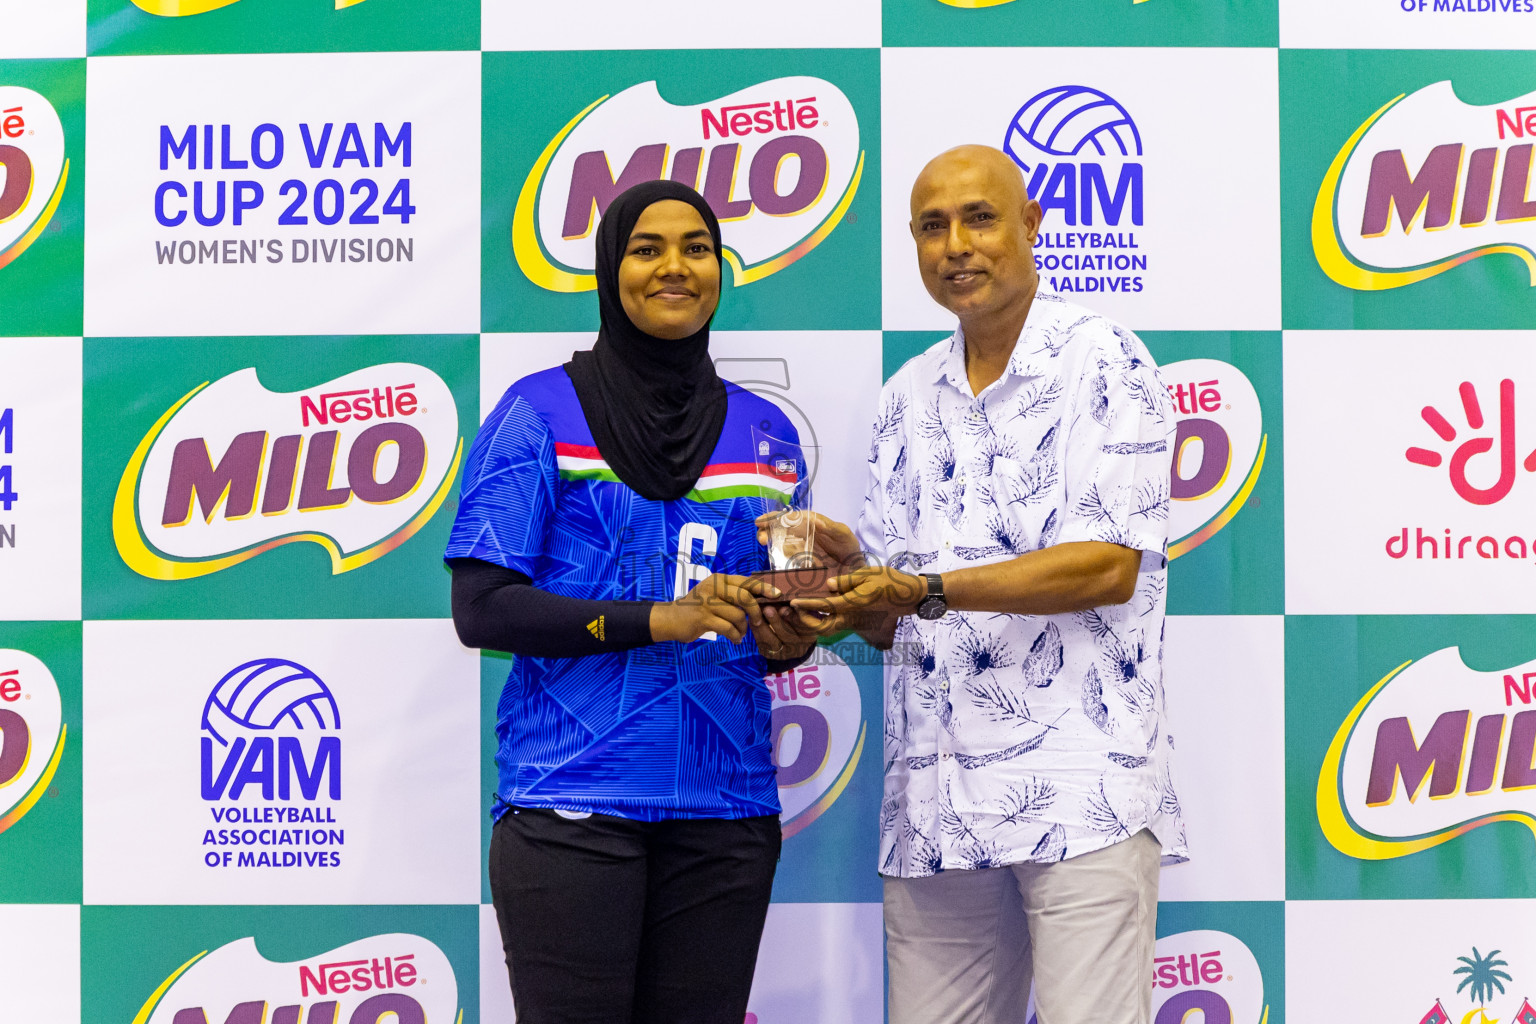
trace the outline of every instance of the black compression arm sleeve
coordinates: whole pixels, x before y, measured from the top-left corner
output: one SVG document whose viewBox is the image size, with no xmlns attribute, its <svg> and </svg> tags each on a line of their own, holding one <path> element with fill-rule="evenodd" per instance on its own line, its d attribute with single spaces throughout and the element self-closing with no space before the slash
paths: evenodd
<svg viewBox="0 0 1536 1024">
<path fill-rule="evenodd" d="M 550 593 L 533 587 L 528 576 L 476 558 L 449 559 L 452 574 L 451 599 L 453 621 L 460 640 L 466 646 L 536 657 L 571 657 L 624 650 L 651 644 L 649 620 L 652 602 L 580 599 Z"/>
<path fill-rule="evenodd" d="M 538 657 L 571 657 L 630 649 L 652 643 L 649 620 L 652 602 L 578 599 L 549 593 L 533 587 L 529 576 L 476 558 L 449 559 L 452 574 L 451 601 L 453 622 L 464 646 Z M 799 666 L 809 655 L 809 651 L 795 659 L 766 659 L 765 676 Z M 595 621 L 600 626 L 595 634 L 590 627 Z"/>
</svg>

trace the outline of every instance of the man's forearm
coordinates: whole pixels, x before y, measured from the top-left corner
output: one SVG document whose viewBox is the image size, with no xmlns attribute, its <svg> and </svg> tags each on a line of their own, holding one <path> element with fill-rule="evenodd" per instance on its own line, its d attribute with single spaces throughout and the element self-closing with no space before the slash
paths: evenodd
<svg viewBox="0 0 1536 1024">
<path fill-rule="evenodd" d="M 943 573 L 945 597 L 951 610 L 1040 615 L 1062 613 L 1127 602 L 1133 596 L 1140 563 L 1140 551 L 1105 542 L 1081 542 L 1056 545 L 1005 561 Z"/>
</svg>

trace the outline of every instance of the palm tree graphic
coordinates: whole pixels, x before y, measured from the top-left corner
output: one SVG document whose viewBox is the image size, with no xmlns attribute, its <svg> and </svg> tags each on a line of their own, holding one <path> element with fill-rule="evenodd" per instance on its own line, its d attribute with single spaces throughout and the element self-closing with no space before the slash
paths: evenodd
<svg viewBox="0 0 1536 1024">
<path fill-rule="evenodd" d="M 1498 968 L 1508 966 L 1506 961 L 1494 958 L 1502 951 L 1494 949 L 1485 957 L 1480 954 L 1477 948 L 1473 946 L 1471 958 L 1464 956 L 1456 958 L 1465 966 L 1457 967 L 1453 973 L 1466 975 L 1456 989 L 1458 993 L 1470 986 L 1469 1000 L 1483 1007 L 1493 995 L 1496 988 L 1500 995 L 1505 991 L 1503 981 L 1511 980 L 1511 976 Z"/>
</svg>

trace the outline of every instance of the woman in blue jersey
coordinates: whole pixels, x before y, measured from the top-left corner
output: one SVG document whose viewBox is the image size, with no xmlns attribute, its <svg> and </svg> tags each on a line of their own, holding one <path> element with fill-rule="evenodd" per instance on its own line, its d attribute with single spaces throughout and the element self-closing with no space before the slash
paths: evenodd
<svg viewBox="0 0 1536 1024">
<path fill-rule="evenodd" d="M 766 675 L 802 660 L 814 640 L 756 596 L 774 596 L 747 575 L 768 566 L 752 520 L 764 509 L 756 481 L 752 429 L 794 440 L 794 429 L 776 405 L 718 378 L 708 351 L 709 324 L 721 294 L 722 252 L 718 221 L 698 193 L 670 181 L 628 189 L 609 205 L 594 239 L 601 328 L 593 351 L 514 383 L 486 419 L 467 457 L 459 510 L 445 556 L 453 570 L 453 617 L 464 644 L 517 654 L 497 708 L 498 776 L 489 872 L 519 1024 L 741 1024 L 781 843 Z"/>
</svg>

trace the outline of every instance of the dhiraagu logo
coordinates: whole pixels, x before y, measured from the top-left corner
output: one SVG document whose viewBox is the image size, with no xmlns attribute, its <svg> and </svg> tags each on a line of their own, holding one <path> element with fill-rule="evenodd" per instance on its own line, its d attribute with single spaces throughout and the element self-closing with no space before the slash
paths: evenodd
<svg viewBox="0 0 1536 1024">
<path fill-rule="evenodd" d="M 1413 284 L 1480 257 L 1503 254 L 1517 257 L 1526 264 L 1531 285 L 1536 287 L 1536 200 L 1530 188 L 1536 125 L 1536 92 L 1495 104 L 1478 106 L 1459 100 L 1451 81 L 1441 81 L 1387 101 L 1350 135 L 1329 166 L 1315 199 L 1311 225 L 1312 246 L 1320 267 L 1336 283 L 1355 290 L 1386 290 Z"/>
<path fill-rule="evenodd" d="M 57 209 L 67 185 L 69 167 L 62 124 L 54 107 L 40 94 L 24 87 L 0 85 L 0 268 L 4 268 L 29 248 L 47 227 Z"/>
<path fill-rule="evenodd" d="M 457 474 L 462 452 L 457 409 L 447 384 L 433 371 L 417 364 L 391 363 L 364 368 L 292 394 L 268 391 L 253 367 L 192 388 L 163 413 L 139 443 L 121 477 L 113 506 L 113 535 L 119 555 L 136 573 L 157 580 L 187 579 L 218 572 L 284 544 L 302 541 L 318 544 L 330 553 L 333 575 L 348 571 L 387 555 L 417 533 L 441 507 Z"/>
<path fill-rule="evenodd" d="M 1202 358 L 1173 362 L 1158 369 L 1175 407 L 1177 423 L 1170 494 L 1169 558 L 1177 558 L 1199 547 L 1230 523 L 1248 501 L 1263 467 L 1267 443 L 1260 403 L 1251 381 L 1236 367 L 1218 360 Z"/>
<path fill-rule="evenodd" d="M 232 5 L 242 0 L 132 0 L 133 4 L 140 9 L 150 14 L 166 17 L 179 17 L 197 15 Z M 335 10 L 340 10 L 365 2 L 365 0 L 333 0 Z M 250 0 L 250 2 L 259 3 L 263 0 Z M 325 0 L 315 0 L 322 3 Z"/>
<path fill-rule="evenodd" d="M 169 975 L 142 1005 L 132 1024 L 185 1024 L 189 1021 L 221 1021 L 227 1024 L 275 1024 L 298 1021 L 361 1024 L 452 1024 L 463 1019 L 457 980 L 451 962 L 436 944 L 418 935 L 398 933 L 371 936 L 295 962 L 273 962 L 260 953 L 254 937 L 241 938 L 211 951 L 198 952 Z"/>
<path fill-rule="evenodd" d="M 750 284 L 780 271 L 816 248 L 841 222 L 858 190 L 865 164 L 857 115 L 843 91 L 821 78 L 794 76 L 766 81 L 698 106 L 677 106 L 664 99 L 655 80 L 634 85 L 614 95 L 597 98 L 580 111 L 549 141 L 524 180 L 513 215 L 512 240 L 515 259 L 527 279 L 552 292 L 580 292 L 595 289 L 593 230 L 614 197 L 636 183 L 667 178 L 699 190 L 721 221 L 726 260 L 737 285 Z"/>
<path fill-rule="evenodd" d="M 66 728 L 63 723 L 61 698 L 56 682 L 47 667 L 33 655 L 17 650 L 0 650 L 0 834 L 18 822 L 47 790 L 59 766 L 66 740 Z"/>
<path fill-rule="evenodd" d="M 1536 833 L 1536 660 L 1496 671 L 1477 671 L 1465 666 L 1458 648 L 1446 648 L 1392 669 L 1359 700 L 1334 735 L 1318 777 L 1316 804 L 1321 829 L 1331 844 L 1348 856 L 1366 860 L 1390 860 L 1433 848 L 1492 822 L 1520 822 Z"/>
</svg>

